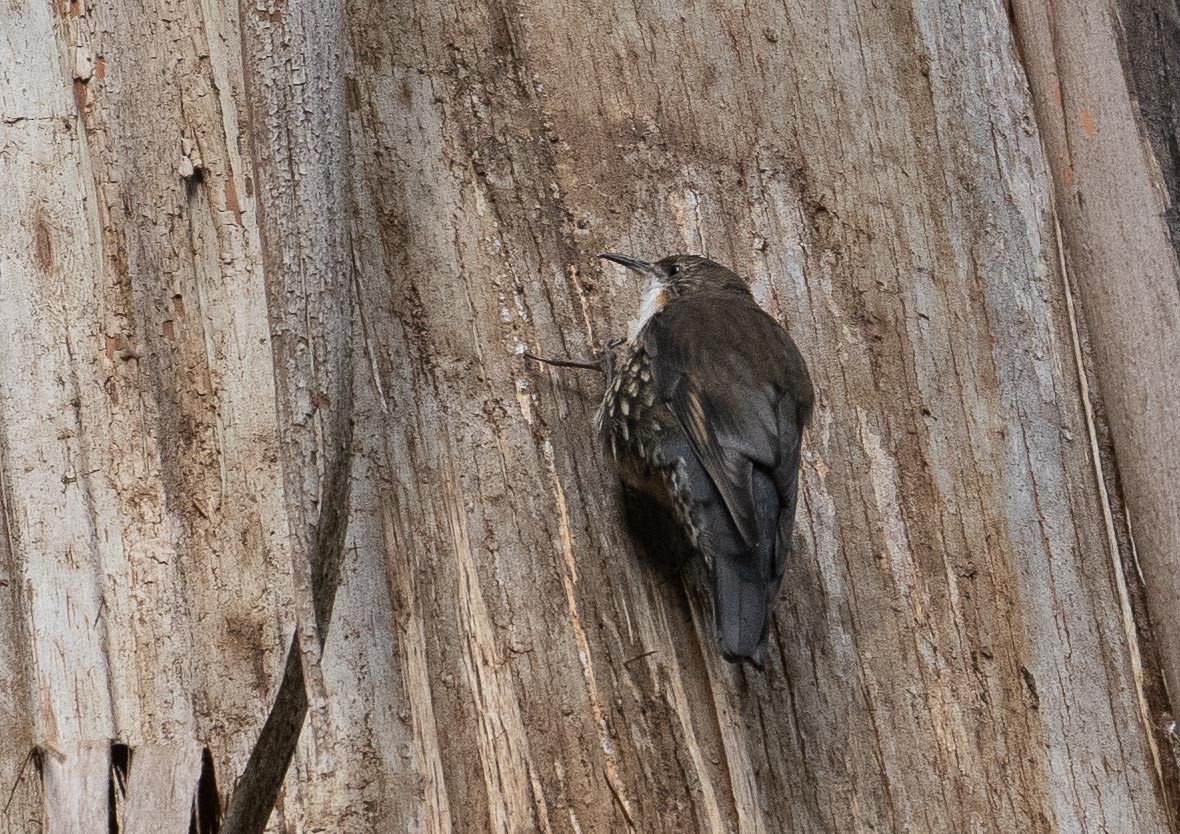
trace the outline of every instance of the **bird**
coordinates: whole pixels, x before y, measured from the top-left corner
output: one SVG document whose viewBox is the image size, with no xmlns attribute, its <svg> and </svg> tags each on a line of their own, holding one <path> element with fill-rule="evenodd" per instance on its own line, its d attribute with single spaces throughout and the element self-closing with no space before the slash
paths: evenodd
<svg viewBox="0 0 1180 834">
<path fill-rule="evenodd" d="M 651 263 L 613 252 L 599 256 L 641 275 L 648 287 L 595 417 L 600 436 L 626 485 L 666 507 L 694 550 L 704 557 L 711 586 L 716 637 L 723 658 L 764 668 L 769 625 L 789 554 L 798 498 L 798 477 L 803 434 L 813 409 L 814 394 L 808 366 L 788 332 L 756 302 L 747 283 L 732 270 L 702 256 L 678 253 Z"/>
</svg>

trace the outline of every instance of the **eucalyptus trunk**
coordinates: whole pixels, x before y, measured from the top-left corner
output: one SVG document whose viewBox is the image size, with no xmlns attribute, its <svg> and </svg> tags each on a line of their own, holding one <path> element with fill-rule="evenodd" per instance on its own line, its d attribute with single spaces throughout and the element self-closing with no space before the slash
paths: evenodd
<svg viewBox="0 0 1180 834">
<path fill-rule="evenodd" d="M 487 3 L 469 0 L 261 0 L 257 3 L 0 0 L 0 669 L 0 833 L 248 831 L 269 822 L 267 831 L 560 832 L 1175 832 L 1180 784 L 1167 683 L 1180 687 L 1180 509 L 1180 280 L 1173 238 L 1180 15 L 1166 4 L 912 3 Z M 747 276 L 760 303 L 787 327 L 809 362 L 818 400 L 804 444 L 796 547 L 778 604 L 765 674 L 720 659 L 706 597 L 647 517 L 631 512 L 591 426 L 602 377 L 528 363 L 520 352 L 582 360 L 628 328 L 643 291 L 630 274 L 598 263 L 598 252 L 705 254 Z"/>
</svg>

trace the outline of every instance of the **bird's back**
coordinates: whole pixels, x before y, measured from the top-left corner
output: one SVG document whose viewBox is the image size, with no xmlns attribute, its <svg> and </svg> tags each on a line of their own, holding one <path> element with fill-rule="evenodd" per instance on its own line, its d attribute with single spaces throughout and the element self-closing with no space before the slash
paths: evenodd
<svg viewBox="0 0 1180 834">
<path fill-rule="evenodd" d="M 744 291 L 720 290 L 678 297 L 653 316 L 637 336 L 600 410 L 601 432 L 613 452 L 625 480 L 670 505 L 710 567 L 718 639 L 726 656 L 762 663 L 768 618 L 780 584 L 794 520 L 801 435 L 812 406 L 812 388 L 804 361 L 787 333 Z"/>
</svg>

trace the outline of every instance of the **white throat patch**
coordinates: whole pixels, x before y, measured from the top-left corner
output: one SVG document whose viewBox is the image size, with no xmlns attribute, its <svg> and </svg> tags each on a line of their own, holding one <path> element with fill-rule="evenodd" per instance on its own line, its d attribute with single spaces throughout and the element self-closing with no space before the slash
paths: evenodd
<svg viewBox="0 0 1180 834">
<path fill-rule="evenodd" d="M 658 280 L 652 279 L 649 285 L 637 318 L 630 322 L 628 336 L 630 342 L 634 340 L 653 315 L 661 310 L 667 301 L 667 290 Z"/>
</svg>

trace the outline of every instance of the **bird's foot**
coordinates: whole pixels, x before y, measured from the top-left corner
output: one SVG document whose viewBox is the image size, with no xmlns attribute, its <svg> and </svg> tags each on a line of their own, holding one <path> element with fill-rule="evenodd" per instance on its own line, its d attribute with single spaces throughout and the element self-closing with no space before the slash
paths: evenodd
<svg viewBox="0 0 1180 834">
<path fill-rule="evenodd" d="M 627 341 L 621 337 L 608 340 L 605 343 L 600 356 L 601 369 L 606 381 L 606 387 L 609 391 L 613 383 L 615 362 L 615 350 Z"/>
<path fill-rule="evenodd" d="M 613 379 L 614 367 L 614 350 L 626 341 L 622 337 L 606 341 L 603 348 L 593 361 L 558 359 L 538 356 L 527 351 L 521 351 L 521 355 L 525 358 L 536 362 L 553 366 L 580 369 L 595 370 L 603 374 L 609 387 Z"/>
<path fill-rule="evenodd" d="M 538 356 L 527 351 L 520 351 L 520 355 L 529 360 L 540 363 L 558 367 L 594 370 L 604 373 L 601 361 L 588 361 L 564 359 L 558 359 Z"/>
</svg>

